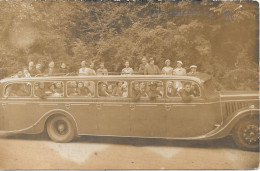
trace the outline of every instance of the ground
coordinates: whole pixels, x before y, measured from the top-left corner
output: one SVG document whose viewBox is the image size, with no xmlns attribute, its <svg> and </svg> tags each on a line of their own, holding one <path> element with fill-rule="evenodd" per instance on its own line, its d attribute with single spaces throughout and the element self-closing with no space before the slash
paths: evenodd
<svg viewBox="0 0 260 171">
<path fill-rule="evenodd" d="M 230 137 L 218 140 L 202 141 L 179 141 L 156 139 L 124 138 L 110 137 L 104 137 L 84 136 L 77 139 L 70 143 L 57 143 L 53 142 L 43 135 L 18 135 L 20 136 L 4 137 L 0 138 L 0 169 L 247 169 L 258 168 L 259 158 L 259 152 L 254 152 L 244 151 L 237 148 Z"/>
</svg>

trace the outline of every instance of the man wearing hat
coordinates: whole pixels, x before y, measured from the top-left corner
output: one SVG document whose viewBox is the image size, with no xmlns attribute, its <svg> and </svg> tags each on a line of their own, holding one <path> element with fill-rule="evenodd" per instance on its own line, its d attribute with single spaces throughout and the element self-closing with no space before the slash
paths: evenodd
<svg viewBox="0 0 260 171">
<path fill-rule="evenodd" d="M 144 75 L 159 75 L 160 73 L 160 71 L 157 65 L 154 65 L 154 59 L 152 58 L 149 59 L 149 64 L 145 66 Z"/>
<path fill-rule="evenodd" d="M 186 74 L 186 69 L 182 68 L 183 63 L 181 62 L 183 61 L 177 61 L 177 68 L 175 68 L 173 72 L 174 74 L 173 75 L 181 76 L 185 76 Z"/>
<path fill-rule="evenodd" d="M 197 70 L 197 66 L 195 65 L 191 65 L 190 68 L 190 72 L 186 74 L 189 76 L 198 76 L 199 72 Z"/>
</svg>

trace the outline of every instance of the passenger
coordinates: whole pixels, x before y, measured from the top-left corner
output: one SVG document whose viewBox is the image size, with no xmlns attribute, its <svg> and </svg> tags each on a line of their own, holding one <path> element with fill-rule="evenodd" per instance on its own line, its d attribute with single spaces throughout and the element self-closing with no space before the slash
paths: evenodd
<svg viewBox="0 0 260 171">
<path fill-rule="evenodd" d="M 24 77 L 28 78 L 31 77 L 31 76 L 26 67 L 23 68 L 23 73 Z"/>
<path fill-rule="evenodd" d="M 151 100 L 155 100 L 158 96 L 159 95 L 159 91 L 157 89 L 157 84 L 153 82 L 152 81 L 149 85 L 150 88 L 149 91 L 148 95 Z"/>
<path fill-rule="evenodd" d="M 165 66 L 166 65 L 162 70 L 162 74 L 165 75 L 173 75 L 173 69 L 170 65 L 171 63 L 169 59 L 168 58 L 165 62 Z"/>
<path fill-rule="evenodd" d="M 59 74 L 63 75 L 67 75 L 69 72 L 67 65 L 63 62 L 62 62 L 60 67 L 59 70 Z"/>
<path fill-rule="evenodd" d="M 174 86 L 173 82 L 169 81 L 167 87 L 167 96 L 170 97 L 174 97 L 178 96 L 177 91 L 177 90 Z"/>
<path fill-rule="evenodd" d="M 191 94 L 195 97 L 199 97 L 200 95 L 199 87 L 194 83 L 191 83 Z"/>
<path fill-rule="evenodd" d="M 163 97 L 163 87 L 162 83 L 158 83 L 156 88 L 157 92 L 157 98 L 159 98 Z"/>
<path fill-rule="evenodd" d="M 30 61 L 28 65 L 28 72 L 29 72 L 31 76 L 35 76 L 36 69 L 34 67 L 34 62 L 32 61 Z"/>
<path fill-rule="evenodd" d="M 108 85 L 107 89 L 107 93 L 111 96 L 113 92 L 113 87 L 111 83 L 110 85 Z"/>
<path fill-rule="evenodd" d="M 139 72 L 138 70 L 139 74 L 144 74 L 145 69 L 148 64 L 147 61 L 146 57 L 143 57 L 142 60 L 142 64 L 139 65 Z"/>
<path fill-rule="evenodd" d="M 184 85 L 184 89 L 183 87 L 179 92 L 180 96 L 181 96 L 183 101 L 186 102 L 191 102 L 192 101 L 192 97 L 194 97 L 191 91 L 191 84 L 189 83 L 185 83 Z"/>
<path fill-rule="evenodd" d="M 81 68 L 79 70 L 79 74 L 77 75 L 81 76 L 85 76 L 88 75 L 88 70 L 90 69 L 86 67 L 86 61 L 82 61 L 81 64 Z"/>
<path fill-rule="evenodd" d="M 185 76 L 186 74 L 186 69 L 182 68 L 182 64 L 183 65 L 182 61 L 177 61 L 177 69 L 176 67 L 173 71 L 173 74 L 179 76 Z"/>
<path fill-rule="evenodd" d="M 43 74 L 42 73 L 41 68 L 41 64 L 36 64 L 35 76 Z"/>
<path fill-rule="evenodd" d="M 49 68 L 47 68 L 44 72 L 45 75 L 51 76 L 57 74 L 57 70 L 54 68 L 55 64 L 54 61 L 51 61 L 49 64 Z"/>
<path fill-rule="evenodd" d="M 125 68 L 122 69 L 121 75 L 132 75 L 134 71 L 133 70 L 133 69 L 129 67 L 129 61 L 125 61 Z"/>
<path fill-rule="evenodd" d="M 197 66 L 195 65 L 191 65 L 190 68 L 190 72 L 186 74 L 189 76 L 198 76 L 199 74 L 199 72 L 197 70 Z"/>
<path fill-rule="evenodd" d="M 128 97 L 128 91 L 127 84 L 123 84 L 122 87 L 122 96 L 120 97 Z"/>
<path fill-rule="evenodd" d="M 34 88 L 35 88 L 34 91 L 36 96 L 40 98 L 46 98 L 47 94 L 46 96 L 45 89 L 45 87 L 44 82 L 36 82 Z"/>
<path fill-rule="evenodd" d="M 112 94 L 112 96 L 121 97 L 122 95 L 122 81 L 121 83 L 120 81 L 116 83 L 116 87 L 114 87 Z"/>
<path fill-rule="evenodd" d="M 110 96 L 109 95 L 107 92 L 107 91 L 106 87 L 107 89 L 106 84 L 102 83 L 100 83 L 99 85 L 99 89 L 98 93 L 99 91 L 99 96 L 104 97 Z"/>
<path fill-rule="evenodd" d="M 87 96 L 88 91 L 87 93 L 85 90 L 85 88 L 83 83 L 82 82 L 78 82 L 77 89 L 77 94 L 80 96 Z"/>
<path fill-rule="evenodd" d="M 76 81 L 71 81 L 70 83 L 69 81 L 68 95 L 69 96 L 77 96 L 78 94 L 77 89 L 77 85 Z"/>
<path fill-rule="evenodd" d="M 13 77 L 16 78 L 20 78 L 24 77 L 24 75 L 22 71 L 18 71 L 18 73 Z"/>
<path fill-rule="evenodd" d="M 157 65 L 154 65 L 154 59 L 152 58 L 149 59 L 149 63 L 150 64 L 146 65 L 144 72 L 144 75 L 159 75 L 160 73 L 160 71 Z"/>
<path fill-rule="evenodd" d="M 139 84 L 137 82 L 135 83 L 134 84 L 132 93 L 132 97 L 135 102 L 140 100 L 141 96 L 141 93 Z"/>
<path fill-rule="evenodd" d="M 90 65 L 90 67 L 88 71 L 87 75 L 96 75 L 96 73 L 94 69 L 94 62 L 91 62 Z"/>
<path fill-rule="evenodd" d="M 55 96 L 60 96 L 58 97 L 63 96 L 63 90 L 62 83 L 61 82 L 57 82 L 55 85 L 55 93 L 56 91 Z"/>
<path fill-rule="evenodd" d="M 108 75 L 108 72 L 104 65 L 104 62 L 101 62 L 100 67 L 97 71 L 97 75 Z"/>
<path fill-rule="evenodd" d="M 144 82 L 142 82 L 141 81 L 140 86 L 141 97 L 148 97 L 147 91 L 146 90 L 146 86 Z"/>
<path fill-rule="evenodd" d="M 93 96 L 94 94 L 94 88 L 95 88 L 92 84 L 91 86 L 91 82 L 86 81 L 82 84 L 84 84 L 85 94 L 88 96 Z"/>
</svg>

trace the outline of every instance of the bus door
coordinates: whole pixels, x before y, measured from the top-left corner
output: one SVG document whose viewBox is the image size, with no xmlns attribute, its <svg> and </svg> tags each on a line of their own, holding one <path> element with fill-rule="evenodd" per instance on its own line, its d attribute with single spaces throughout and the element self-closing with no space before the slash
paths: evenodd
<svg viewBox="0 0 260 171">
<path fill-rule="evenodd" d="M 131 126 L 132 136 L 158 137 L 162 137 L 165 133 L 166 129 L 166 109 L 164 104 L 164 100 L 163 82 L 161 81 L 132 81 L 131 85 L 132 89 L 131 95 L 133 100 L 130 104 Z M 135 97 L 139 94 L 140 92 L 140 97 Z"/>
<path fill-rule="evenodd" d="M 119 80 L 114 80 L 116 81 L 108 81 L 98 82 L 98 96 L 96 104 L 98 124 L 98 131 L 100 135 L 109 135 L 126 136 L 130 135 L 130 123 L 129 104 L 128 91 L 129 87 L 128 86 L 128 82 Z"/>
<path fill-rule="evenodd" d="M 36 121 L 36 117 L 34 115 L 31 111 L 31 83 L 13 83 L 7 84 L 7 85 L 4 89 L 4 98 L 1 103 L 1 119 L 4 123 L 4 127 L 3 130 L 12 131 L 17 131 L 25 129 L 29 129 Z"/>
<path fill-rule="evenodd" d="M 168 81 L 166 84 L 166 98 L 165 105 L 168 106 L 166 123 L 167 129 L 167 137 L 181 138 L 184 137 L 194 137 L 201 136 L 211 131 L 215 128 L 217 124 L 220 124 L 221 120 L 220 114 L 218 112 L 218 106 L 215 106 L 215 111 L 213 106 L 209 106 L 217 104 L 207 104 L 205 99 L 201 96 L 201 90 L 200 86 L 196 83 L 191 81 Z M 182 97 L 181 93 L 185 90 L 186 85 L 193 97 L 186 97 L 192 100 L 185 101 Z"/>
</svg>

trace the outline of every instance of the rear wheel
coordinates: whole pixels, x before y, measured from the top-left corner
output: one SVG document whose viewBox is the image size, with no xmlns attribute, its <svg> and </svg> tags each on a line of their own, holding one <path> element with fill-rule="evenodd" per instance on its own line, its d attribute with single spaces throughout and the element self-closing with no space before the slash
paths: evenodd
<svg viewBox="0 0 260 171">
<path fill-rule="evenodd" d="M 75 136 L 75 131 L 73 126 L 70 120 L 64 116 L 60 115 L 58 115 L 53 117 L 48 120 L 47 125 L 47 132 L 49 136 L 53 141 L 57 142 L 61 142 L 65 143 L 66 142 L 70 142 Z"/>
<path fill-rule="evenodd" d="M 233 131 L 232 135 L 235 142 L 239 148 L 246 150 L 254 151 L 258 151 L 259 149 L 259 131 L 258 118 L 256 117 L 252 118 L 244 118 L 240 121 L 237 124 Z"/>
</svg>

